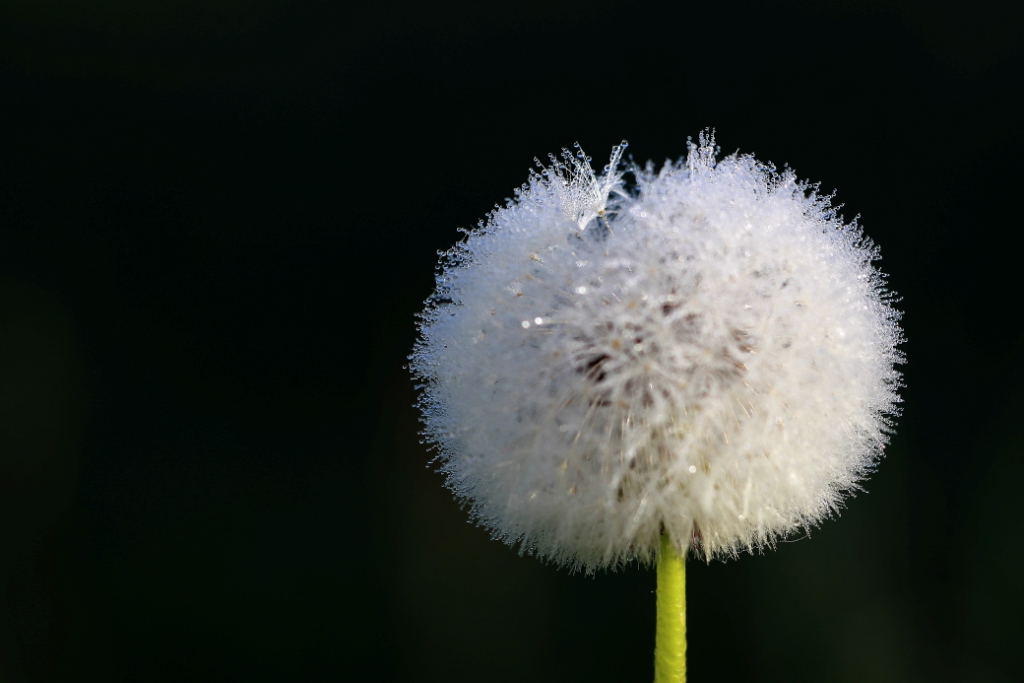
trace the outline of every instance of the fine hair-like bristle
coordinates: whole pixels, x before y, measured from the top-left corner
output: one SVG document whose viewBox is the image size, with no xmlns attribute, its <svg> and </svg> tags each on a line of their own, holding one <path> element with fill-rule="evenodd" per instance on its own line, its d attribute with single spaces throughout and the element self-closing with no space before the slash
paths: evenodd
<svg viewBox="0 0 1024 683">
<path fill-rule="evenodd" d="M 705 132 L 684 161 L 634 169 L 636 188 L 624 189 L 617 146 L 605 171 L 596 175 L 582 152 L 553 159 L 443 258 L 436 290 L 426 303 L 410 367 L 420 384 L 426 438 L 438 451 L 449 486 L 496 537 L 560 564 L 584 570 L 654 559 L 664 532 L 682 553 L 692 548 L 708 559 L 757 549 L 832 514 L 877 463 L 897 413 L 902 334 L 891 294 L 875 266 L 879 251 L 855 223 L 846 224 L 817 188 L 744 154 L 719 159 L 712 134 Z"/>
</svg>

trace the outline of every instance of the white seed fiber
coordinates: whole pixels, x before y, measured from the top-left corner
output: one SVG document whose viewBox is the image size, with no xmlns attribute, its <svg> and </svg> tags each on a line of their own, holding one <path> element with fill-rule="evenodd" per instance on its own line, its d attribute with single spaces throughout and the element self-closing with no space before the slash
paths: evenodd
<svg viewBox="0 0 1024 683">
<path fill-rule="evenodd" d="M 893 299 L 875 265 L 879 252 L 856 224 L 846 224 L 815 187 L 744 154 L 717 160 L 713 136 L 704 133 L 685 161 L 631 169 L 637 185 L 625 190 L 618 146 L 603 174 L 595 174 L 583 155 L 555 158 L 444 257 L 436 291 L 427 302 L 410 368 L 421 382 L 425 435 L 438 452 L 450 488 L 470 505 L 472 515 L 498 538 L 558 563 L 585 570 L 655 559 L 662 531 L 684 552 L 691 548 L 707 558 L 758 549 L 834 513 L 878 461 L 897 412 L 901 334 Z"/>
</svg>

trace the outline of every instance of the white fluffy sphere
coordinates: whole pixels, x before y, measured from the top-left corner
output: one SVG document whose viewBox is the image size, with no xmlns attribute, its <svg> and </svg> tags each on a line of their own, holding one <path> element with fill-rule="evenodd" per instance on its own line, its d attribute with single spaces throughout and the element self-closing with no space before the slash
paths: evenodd
<svg viewBox="0 0 1024 683">
<path fill-rule="evenodd" d="M 879 252 L 855 224 L 845 224 L 815 188 L 746 155 L 719 159 L 710 133 L 691 146 L 687 161 L 634 170 L 636 189 L 624 191 L 618 146 L 603 174 L 594 174 L 586 157 L 567 153 L 537 174 L 444 257 L 435 292 L 426 303 L 410 368 L 421 382 L 425 435 L 438 450 L 451 488 L 471 505 L 472 515 L 500 538 L 559 563 L 586 570 L 656 557 L 662 532 L 684 553 L 692 546 L 708 558 L 760 547 L 833 513 L 880 457 L 899 399 L 899 315 L 875 265 Z"/>
</svg>

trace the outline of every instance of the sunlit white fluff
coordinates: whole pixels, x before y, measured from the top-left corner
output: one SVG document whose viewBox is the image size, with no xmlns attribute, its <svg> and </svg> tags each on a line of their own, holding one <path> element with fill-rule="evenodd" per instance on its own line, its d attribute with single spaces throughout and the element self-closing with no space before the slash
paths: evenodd
<svg viewBox="0 0 1024 683">
<path fill-rule="evenodd" d="M 500 538 L 558 563 L 586 570 L 655 557 L 663 531 L 683 553 L 691 546 L 707 558 L 755 549 L 830 515 L 870 471 L 883 450 L 898 398 L 901 331 L 881 275 L 873 264 L 879 252 L 855 224 L 845 224 L 816 188 L 743 154 L 719 159 L 710 133 L 691 145 L 686 161 L 634 170 L 636 187 L 624 190 L 617 146 L 603 174 L 595 174 L 583 154 L 553 160 L 443 258 L 436 291 L 427 302 L 410 368 L 421 381 L 425 434 L 440 454 L 450 487 L 471 505 L 472 515 Z"/>
</svg>

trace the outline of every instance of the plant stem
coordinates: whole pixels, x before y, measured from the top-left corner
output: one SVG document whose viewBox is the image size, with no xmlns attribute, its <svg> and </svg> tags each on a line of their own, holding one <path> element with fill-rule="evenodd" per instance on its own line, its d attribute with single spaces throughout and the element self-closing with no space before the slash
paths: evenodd
<svg viewBox="0 0 1024 683">
<path fill-rule="evenodd" d="M 655 683 L 686 683 L 686 613 L 685 590 L 685 558 L 681 557 L 666 534 L 661 535 L 660 553 L 657 564 L 657 608 L 655 650 Z"/>
</svg>

